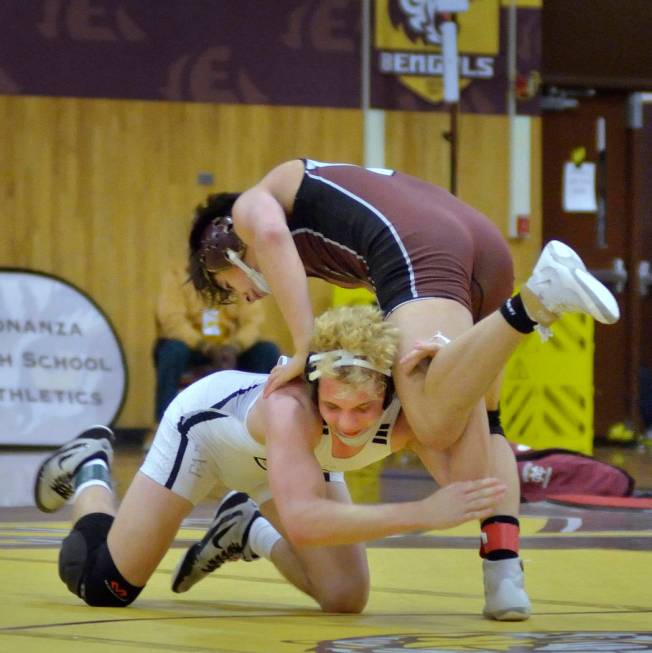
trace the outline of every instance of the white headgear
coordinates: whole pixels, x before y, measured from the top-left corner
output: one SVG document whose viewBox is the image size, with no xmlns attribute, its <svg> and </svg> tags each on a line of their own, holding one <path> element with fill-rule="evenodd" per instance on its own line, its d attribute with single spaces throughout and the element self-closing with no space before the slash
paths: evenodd
<svg viewBox="0 0 652 653">
<path fill-rule="evenodd" d="M 334 368 L 346 366 L 358 366 L 378 372 L 386 376 L 391 377 L 391 370 L 389 369 L 376 367 L 367 360 L 352 353 L 346 350 L 335 350 L 331 351 L 311 354 L 308 359 L 309 369 L 308 380 L 313 381 L 319 378 L 323 374 L 316 368 L 315 363 L 327 357 L 333 357 L 333 361 L 332 365 Z"/>
</svg>

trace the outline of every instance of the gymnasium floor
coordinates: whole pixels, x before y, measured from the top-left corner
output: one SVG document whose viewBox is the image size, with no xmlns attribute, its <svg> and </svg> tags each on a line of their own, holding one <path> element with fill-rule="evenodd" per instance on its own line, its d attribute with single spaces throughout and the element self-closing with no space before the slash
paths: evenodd
<svg viewBox="0 0 652 653">
<path fill-rule="evenodd" d="M 170 574 L 183 548 L 202 534 L 214 509 L 209 503 L 200 506 L 180 531 L 174 549 L 166 556 L 153 578 L 134 605 L 126 609 L 89 608 L 67 591 L 58 579 L 56 565 L 59 542 L 68 533 L 67 510 L 47 517 L 33 508 L 0 508 L 0 576 L 4 598 L 0 615 L 0 652 L 110 652 L 164 651 L 297 653 L 502 651 L 512 653 L 536 651 L 652 651 L 652 510 L 590 510 L 545 503 L 524 505 L 522 551 L 526 567 L 526 583 L 536 612 L 528 622 L 500 623 L 483 620 L 481 566 L 477 553 L 477 525 L 471 524 L 450 531 L 391 538 L 369 545 L 372 587 L 368 609 L 360 616 L 323 615 L 309 600 L 282 580 L 267 561 L 230 563 L 182 596 L 169 591 Z M 641 488 L 652 488 L 652 452 L 618 454 Z M 382 480 L 382 496 L 423 495 L 428 486 L 407 480 L 400 473 Z M 141 460 L 139 450 L 118 450 L 115 463 L 121 494 Z"/>
</svg>

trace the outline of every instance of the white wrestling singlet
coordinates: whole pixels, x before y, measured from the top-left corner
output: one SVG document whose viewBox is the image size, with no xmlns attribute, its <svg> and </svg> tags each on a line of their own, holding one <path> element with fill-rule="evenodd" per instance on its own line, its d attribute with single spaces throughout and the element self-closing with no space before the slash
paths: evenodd
<svg viewBox="0 0 652 653">
<path fill-rule="evenodd" d="M 140 470 L 143 474 L 188 500 L 195 505 L 204 498 L 218 481 L 228 488 L 247 492 L 259 505 L 271 498 L 267 477 L 265 447 L 254 439 L 247 430 L 246 423 L 250 409 L 261 394 L 269 375 L 248 373 L 237 371 L 221 371 L 203 378 L 182 391 L 171 403 L 164 415 L 149 452 Z M 362 468 L 391 454 L 391 434 L 401 407 L 395 398 L 372 428 L 375 432 L 361 451 L 352 457 L 344 459 L 332 457 L 332 435 L 328 426 L 324 424 L 323 435 L 315 449 L 315 454 L 323 470 L 326 482 L 343 482 L 343 472 Z"/>
</svg>

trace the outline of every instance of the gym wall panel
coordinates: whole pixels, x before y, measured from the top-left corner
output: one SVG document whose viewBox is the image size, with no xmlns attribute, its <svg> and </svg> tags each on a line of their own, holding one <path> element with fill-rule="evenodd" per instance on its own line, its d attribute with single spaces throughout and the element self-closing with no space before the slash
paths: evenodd
<svg viewBox="0 0 652 653">
<path fill-rule="evenodd" d="M 508 231 L 509 195 L 509 120 L 507 116 L 481 116 L 464 114 L 460 119 L 460 146 L 458 179 L 460 197 L 488 216 L 499 226 L 506 238 Z M 537 259 L 541 246 L 541 200 L 540 193 L 541 165 L 541 118 L 531 117 L 531 199 L 530 236 L 520 239 L 508 239 L 514 262 L 516 285 L 524 282 Z"/>
<path fill-rule="evenodd" d="M 437 112 L 420 112 L 392 111 L 386 113 L 386 166 L 421 178 L 449 189 L 450 174 L 449 145 L 443 136 L 449 129 L 448 114 Z"/>
<path fill-rule="evenodd" d="M 0 261 L 3 266 L 33 269 L 60 276 L 89 294 L 105 312 L 114 325 L 125 350 L 129 373 L 128 397 L 118 423 L 124 427 L 144 427 L 152 421 L 154 382 L 151 349 L 155 336 L 154 308 L 161 272 L 173 259 L 183 259 L 191 211 L 210 191 L 237 190 L 253 183 L 276 163 L 299 156 L 359 162 L 362 150 L 360 112 L 352 110 L 272 107 L 110 100 L 64 99 L 2 96 L 0 100 L 0 135 L 3 145 L 0 160 Z M 267 300 L 269 317 L 266 335 L 288 350 L 291 341 L 272 302 Z M 331 287 L 319 282 L 311 283 L 316 310 L 322 310 L 330 301 Z M 214 175 L 212 186 L 199 186 L 197 176 L 201 171 Z"/>
<path fill-rule="evenodd" d="M 100 305 L 114 325 L 125 350 L 129 369 L 128 397 L 117 424 L 123 427 L 145 427 L 152 421 L 154 382 L 151 349 L 155 336 L 154 307 L 162 271 L 172 260 L 184 257 L 187 230 L 193 207 L 210 192 L 241 189 L 254 182 L 277 163 L 297 156 L 362 163 L 362 115 L 359 110 L 90 99 L 0 96 L 0 225 L 0 263 L 4 266 L 34 269 L 60 276 L 86 292 Z M 506 118 L 482 115 L 460 116 L 459 186 L 461 198 L 488 214 L 505 231 L 507 207 Z M 386 164 L 448 187 L 449 145 L 442 136 L 448 125 L 447 115 L 435 112 L 387 112 Z M 536 256 L 540 243 L 539 154 L 539 120 L 535 118 L 533 132 L 533 216 L 531 238 L 511 244 L 519 280 Z M 266 299 L 269 319 L 265 336 L 275 340 L 288 352 L 292 346 L 275 304 Z M 330 302 L 331 286 L 317 281 L 311 283 L 315 311 L 322 311 Z M 212 186 L 198 185 L 197 175 L 201 172 L 213 174 Z"/>
</svg>

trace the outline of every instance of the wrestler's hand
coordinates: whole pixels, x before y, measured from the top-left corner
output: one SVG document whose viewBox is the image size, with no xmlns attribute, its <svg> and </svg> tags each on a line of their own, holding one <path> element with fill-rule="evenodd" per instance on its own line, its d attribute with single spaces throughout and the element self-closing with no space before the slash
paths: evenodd
<svg viewBox="0 0 652 653">
<path fill-rule="evenodd" d="M 490 516 L 498 502 L 505 496 L 506 486 L 499 480 L 495 478 L 487 478 L 479 480 L 453 483 L 442 488 L 423 500 L 430 517 L 430 529 L 447 529 L 471 520 L 483 520 Z"/>
<path fill-rule="evenodd" d="M 402 372 L 406 375 L 411 374 L 419 364 L 428 359 L 428 363 L 440 350 L 451 341 L 441 333 L 438 333 L 427 340 L 421 340 L 416 342 L 413 349 L 400 359 L 398 365 Z"/>
<path fill-rule="evenodd" d="M 287 363 L 283 365 L 277 365 L 271 371 L 263 392 L 263 398 L 267 398 L 273 392 L 297 377 L 303 375 L 305 368 L 307 358 L 307 354 L 295 353 L 295 355 L 289 359 Z"/>
</svg>

